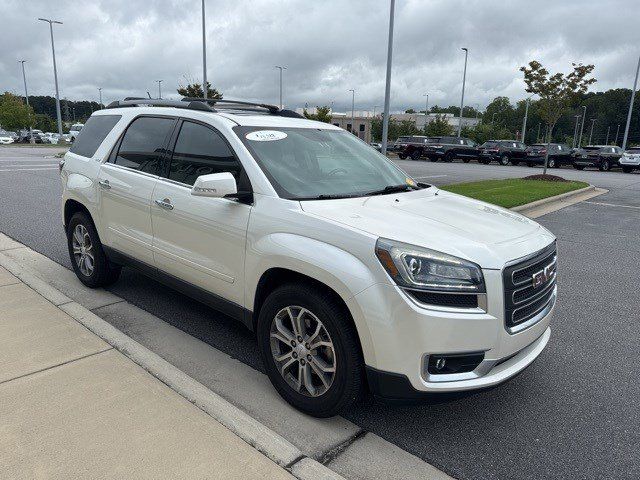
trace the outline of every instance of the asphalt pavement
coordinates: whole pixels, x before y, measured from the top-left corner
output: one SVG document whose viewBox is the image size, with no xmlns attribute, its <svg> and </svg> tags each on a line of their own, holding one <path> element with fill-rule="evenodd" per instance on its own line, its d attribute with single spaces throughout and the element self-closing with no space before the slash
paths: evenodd
<svg viewBox="0 0 640 480">
<path fill-rule="evenodd" d="M 551 172 L 609 189 L 608 193 L 536 219 L 559 237 L 559 298 L 550 343 L 539 359 L 519 376 L 496 388 L 439 404 L 389 405 L 374 401 L 355 406 L 344 417 L 460 479 L 591 478 L 640 478 L 640 385 L 635 371 L 640 359 L 637 346 L 640 330 L 640 300 L 637 295 L 640 261 L 640 173 L 577 171 L 565 168 Z M 0 230 L 63 265 L 70 267 L 60 213 L 61 186 L 55 167 L 58 159 L 42 158 L 55 150 L 8 147 L 0 147 Z M 126 268 L 119 282 L 110 289 L 123 298 L 257 370 L 263 371 L 253 336 L 238 323 Z M 538 168 L 452 163 L 401 161 L 396 162 L 415 178 L 437 185 L 492 178 L 521 177 L 542 171 Z"/>
</svg>

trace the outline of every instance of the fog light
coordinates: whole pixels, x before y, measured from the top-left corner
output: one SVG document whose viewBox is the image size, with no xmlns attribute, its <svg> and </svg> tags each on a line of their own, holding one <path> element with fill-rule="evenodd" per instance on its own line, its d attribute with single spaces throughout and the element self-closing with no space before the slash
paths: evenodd
<svg viewBox="0 0 640 480">
<path fill-rule="evenodd" d="M 437 358 L 435 364 L 436 371 L 437 370 L 441 370 L 445 367 L 446 363 L 446 358 Z"/>
<path fill-rule="evenodd" d="M 432 375 L 449 374 L 471 372 L 484 360 L 484 352 L 479 353 L 459 354 L 447 354 L 429 355 L 426 367 L 427 373 Z"/>
</svg>

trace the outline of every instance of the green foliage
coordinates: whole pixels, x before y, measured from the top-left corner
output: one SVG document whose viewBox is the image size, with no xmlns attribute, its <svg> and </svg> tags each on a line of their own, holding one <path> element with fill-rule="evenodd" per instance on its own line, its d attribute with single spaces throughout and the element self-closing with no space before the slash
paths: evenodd
<svg viewBox="0 0 640 480">
<path fill-rule="evenodd" d="M 514 139 L 514 134 L 508 129 L 499 125 L 481 124 L 474 127 L 463 127 L 461 135 L 471 139 L 480 144 L 493 139 Z"/>
<path fill-rule="evenodd" d="M 410 108 L 406 110 L 405 109 L 405 113 L 412 114 L 417 112 L 412 108 Z"/>
<path fill-rule="evenodd" d="M 177 92 L 184 97 L 191 97 L 202 98 L 204 95 L 204 91 L 201 83 L 191 82 L 185 86 L 180 84 Z M 212 88 L 210 82 L 207 81 L 207 91 L 208 93 L 207 98 L 214 99 L 222 99 L 223 97 L 222 93 L 217 90 L 216 88 Z"/>
<path fill-rule="evenodd" d="M 391 118 L 389 122 L 388 131 L 388 142 L 394 141 L 401 136 L 408 136 L 421 134 L 421 131 L 417 129 L 414 122 L 409 120 L 398 121 Z M 382 116 L 373 119 L 371 129 L 372 141 L 376 141 L 378 142 L 382 140 L 382 135 L 383 123 Z"/>
<path fill-rule="evenodd" d="M 43 114 L 35 114 L 35 124 L 34 128 L 41 130 L 44 132 L 57 132 L 57 122 L 53 119 L 47 115 Z"/>
<path fill-rule="evenodd" d="M 443 115 L 436 115 L 435 119 L 425 125 L 424 130 L 424 135 L 429 136 L 448 136 L 453 135 L 454 129 L 446 120 Z"/>
<path fill-rule="evenodd" d="M 316 114 L 309 114 L 305 108 L 303 111 L 303 115 L 308 119 L 320 121 L 326 123 L 331 123 L 331 108 L 328 106 L 316 106 Z"/>
<path fill-rule="evenodd" d="M 10 130 L 16 130 L 28 127 L 33 124 L 33 110 L 24 103 L 21 98 L 6 91 L 3 95 L 0 95 L 0 126 L 5 129 Z"/>
</svg>

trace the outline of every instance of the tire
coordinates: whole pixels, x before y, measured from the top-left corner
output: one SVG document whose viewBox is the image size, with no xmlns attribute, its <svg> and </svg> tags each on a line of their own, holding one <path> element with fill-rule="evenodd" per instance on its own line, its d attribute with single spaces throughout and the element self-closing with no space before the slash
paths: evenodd
<svg viewBox="0 0 640 480">
<path fill-rule="evenodd" d="M 274 387 L 283 398 L 294 407 L 314 417 L 331 417 L 360 399 L 364 391 L 364 367 L 356 331 L 348 311 L 329 292 L 307 285 L 298 283 L 281 285 L 268 296 L 259 312 L 257 331 L 258 344 L 267 373 Z M 302 328 L 306 329 L 307 336 L 313 338 L 319 320 L 323 327 L 320 335 L 324 343 L 330 343 L 333 348 L 323 346 L 316 349 L 306 349 L 306 345 L 291 336 L 295 334 L 292 321 L 304 308 Z M 325 374 L 326 384 L 318 374 L 320 362 L 335 369 L 330 379 L 331 372 Z M 311 379 L 311 389 L 301 385 L 296 386 L 299 378 Z M 282 365 L 288 375 L 287 380 L 281 372 Z M 300 373 L 301 368 L 306 372 L 311 372 L 309 377 Z M 277 365 L 277 355 L 284 359 Z M 288 368 L 286 362 L 292 362 Z"/>
<path fill-rule="evenodd" d="M 463 159 L 463 163 L 469 163 L 470 161 L 470 159 Z"/>
<path fill-rule="evenodd" d="M 74 271 L 81 282 L 86 286 L 92 288 L 104 287 L 113 283 L 119 278 L 121 267 L 110 262 L 105 253 L 94 225 L 90 217 L 85 212 L 77 212 L 72 217 L 67 227 L 68 250 Z"/>
<path fill-rule="evenodd" d="M 451 152 L 447 152 L 444 156 L 444 161 L 448 163 L 453 162 L 454 158 L 454 154 Z"/>
<path fill-rule="evenodd" d="M 573 165 L 575 169 L 580 170 L 584 170 L 585 166 L 583 165 L 574 165 L 576 164 Z"/>
<path fill-rule="evenodd" d="M 398 157 L 403 160 L 407 158 L 407 156 L 406 155 L 401 153 L 402 154 L 398 154 Z"/>
<path fill-rule="evenodd" d="M 420 157 L 421 155 L 419 150 L 416 150 L 411 153 L 411 159 L 415 161 L 420 159 Z"/>
<path fill-rule="evenodd" d="M 599 167 L 598 167 L 600 171 L 609 171 L 611 167 L 609 161 L 606 159 L 605 159 L 601 161 Z"/>
<path fill-rule="evenodd" d="M 548 165 L 547 163 L 548 168 L 558 168 L 558 166 L 555 160 L 556 159 L 550 158 L 548 161 Z"/>
<path fill-rule="evenodd" d="M 499 164 L 503 166 L 507 166 L 509 164 L 510 160 L 508 155 L 507 154 L 503 154 L 500 158 L 499 160 Z"/>
<path fill-rule="evenodd" d="M 633 167 L 629 166 L 622 166 L 622 171 L 625 173 L 632 173 L 634 169 Z"/>
</svg>

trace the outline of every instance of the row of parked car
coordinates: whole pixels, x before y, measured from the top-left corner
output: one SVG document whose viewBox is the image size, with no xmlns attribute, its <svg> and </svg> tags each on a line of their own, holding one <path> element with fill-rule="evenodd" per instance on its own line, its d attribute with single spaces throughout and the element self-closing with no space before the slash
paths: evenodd
<svg viewBox="0 0 640 480">
<path fill-rule="evenodd" d="M 24 143 L 49 144 L 56 144 L 62 141 L 67 142 L 73 142 L 79 133 L 83 126 L 83 124 L 75 124 L 71 126 L 69 133 L 60 135 L 59 133 L 47 132 L 43 132 L 38 129 L 26 130 L 21 130 L 18 132 L 7 131 L 0 129 L 0 144 Z"/>
<path fill-rule="evenodd" d="M 619 146 L 605 145 L 592 145 L 579 148 L 572 148 L 567 145 L 558 143 L 537 143 L 528 146 L 521 142 L 513 140 L 490 140 L 480 145 L 469 138 L 445 136 L 438 137 L 412 136 L 410 137 L 399 137 L 392 146 L 392 150 L 396 152 L 401 159 L 409 158 L 413 160 L 427 159 L 434 162 L 440 160 L 447 162 L 459 159 L 466 163 L 475 160 L 485 165 L 495 162 L 501 165 L 524 165 L 531 166 L 544 164 L 548 149 L 548 167 L 557 168 L 566 165 L 582 170 L 587 167 L 595 167 L 602 171 L 608 171 L 613 168 L 621 168 L 626 173 L 630 173 L 635 169 L 640 169 L 640 148 L 630 148 L 624 151 Z"/>
</svg>

